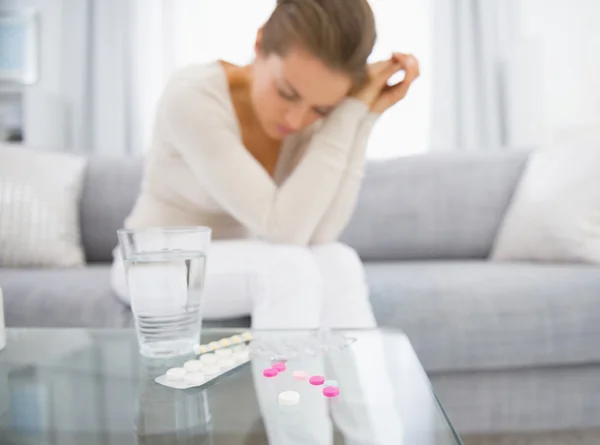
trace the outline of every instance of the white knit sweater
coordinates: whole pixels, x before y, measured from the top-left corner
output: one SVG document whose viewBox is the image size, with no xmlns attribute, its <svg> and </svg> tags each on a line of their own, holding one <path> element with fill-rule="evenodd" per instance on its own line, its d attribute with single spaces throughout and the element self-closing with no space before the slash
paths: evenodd
<svg viewBox="0 0 600 445">
<path fill-rule="evenodd" d="M 169 82 L 159 102 L 151 146 L 148 153 L 141 193 L 125 224 L 129 228 L 157 226 L 206 225 L 212 227 L 214 239 L 259 238 L 270 242 L 303 245 L 334 241 L 345 227 L 354 209 L 364 170 L 366 142 L 377 115 L 370 113 L 366 104 L 348 97 L 321 123 L 284 139 L 273 179 L 243 145 L 240 128 L 231 99 L 226 74 L 219 61 L 210 64 L 190 66 L 176 73 Z"/>
</svg>

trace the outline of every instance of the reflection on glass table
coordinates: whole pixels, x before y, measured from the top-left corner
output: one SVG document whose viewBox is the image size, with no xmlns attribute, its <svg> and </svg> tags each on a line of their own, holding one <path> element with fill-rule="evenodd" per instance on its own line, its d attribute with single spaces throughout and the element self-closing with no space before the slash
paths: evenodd
<svg viewBox="0 0 600 445">
<path fill-rule="evenodd" d="M 260 443 L 283 444 L 456 445 L 460 442 L 435 395 L 407 337 L 400 332 L 383 330 L 343 331 L 330 334 L 328 339 L 350 339 L 347 347 L 321 347 L 322 333 L 311 331 L 254 331 L 253 360 L 203 387 L 178 390 L 157 384 L 154 379 L 172 367 L 181 365 L 186 358 L 167 361 L 140 357 L 134 330 L 30 329 L 9 329 L 7 349 L 0 353 L 0 444 L 247 444 Z M 337 382 L 341 394 L 333 398 L 323 397 L 323 386 L 313 386 L 306 380 L 294 380 L 293 370 L 305 370 L 309 375 L 322 375 Z M 265 378 L 261 372 L 272 365 L 272 359 L 285 359 L 287 370 L 272 378 Z M 233 335 L 236 330 L 205 330 L 202 334 L 203 344 Z M 281 405 L 277 398 L 282 391 L 295 391 L 301 399 L 294 405 Z"/>
</svg>

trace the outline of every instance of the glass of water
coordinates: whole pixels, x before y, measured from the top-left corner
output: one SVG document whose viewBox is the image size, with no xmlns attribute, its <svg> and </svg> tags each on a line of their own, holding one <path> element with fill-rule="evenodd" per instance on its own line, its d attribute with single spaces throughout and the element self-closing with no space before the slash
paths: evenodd
<svg viewBox="0 0 600 445">
<path fill-rule="evenodd" d="M 202 293 L 204 282 L 207 253 L 211 239 L 211 228 L 198 226 L 196 227 L 175 227 L 136 229 L 122 229 L 118 231 L 119 243 L 124 262 L 128 288 L 141 354 L 146 357 L 165 358 L 189 354 L 200 341 L 200 334 L 202 322 Z"/>
</svg>

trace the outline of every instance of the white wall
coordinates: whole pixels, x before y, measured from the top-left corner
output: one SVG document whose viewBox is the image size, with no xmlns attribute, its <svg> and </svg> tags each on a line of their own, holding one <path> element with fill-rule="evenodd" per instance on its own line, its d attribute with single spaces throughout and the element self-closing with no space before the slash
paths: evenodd
<svg viewBox="0 0 600 445">
<path fill-rule="evenodd" d="M 514 119 L 513 128 L 517 128 L 515 139 L 517 144 L 554 144 L 595 141 L 600 141 L 600 26 L 600 0 L 520 0 L 519 5 L 518 40 L 520 44 L 515 55 L 516 65 L 521 67 L 514 75 L 513 81 L 517 87 L 511 102 Z"/>
</svg>

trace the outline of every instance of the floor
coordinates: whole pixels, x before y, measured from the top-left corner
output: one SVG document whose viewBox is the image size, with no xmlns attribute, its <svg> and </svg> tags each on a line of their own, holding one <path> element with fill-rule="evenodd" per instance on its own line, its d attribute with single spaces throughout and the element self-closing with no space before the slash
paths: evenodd
<svg viewBox="0 0 600 445">
<path fill-rule="evenodd" d="M 463 437 L 463 441 L 464 445 L 600 445 L 600 431 L 590 431 L 588 432 L 532 433 L 524 434 L 489 436 L 477 436 Z"/>
</svg>

